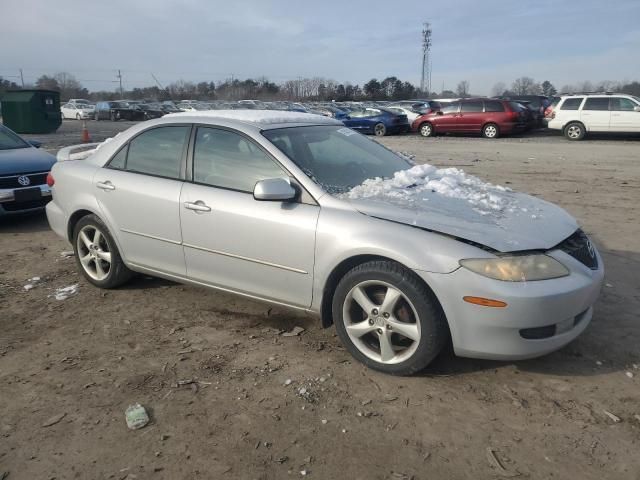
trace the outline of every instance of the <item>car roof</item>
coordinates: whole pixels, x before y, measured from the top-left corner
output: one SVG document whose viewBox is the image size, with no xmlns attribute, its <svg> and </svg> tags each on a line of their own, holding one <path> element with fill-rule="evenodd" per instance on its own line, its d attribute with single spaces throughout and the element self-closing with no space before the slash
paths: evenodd
<svg viewBox="0 0 640 480">
<path fill-rule="evenodd" d="M 175 119 L 182 118 L 186 120 L 189 118 L 196 122 L 201 121 L 203 118 L 212 120 L 219 119 L 234 121 L 255 126 L 264 129 L 279 128 L 283 126 L 302 125 L 343 125 L 343 123 L 337 120 L 319 115 L 307 113 L 286 111 L 256 110 L 205 110 L 193 112 L 185 112 L 168 114 L 163 117 L 165 119 Z"/>
</svg>

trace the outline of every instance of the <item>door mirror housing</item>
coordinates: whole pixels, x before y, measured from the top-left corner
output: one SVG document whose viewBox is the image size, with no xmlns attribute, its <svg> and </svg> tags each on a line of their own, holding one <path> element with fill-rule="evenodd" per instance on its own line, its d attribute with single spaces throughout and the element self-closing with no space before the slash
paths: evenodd
<svg viewBox="0 0 640 480">
<path fill-rule="evenodd" d="M 441 115 L 445 115 L 444 114 L 441 110 L 439 110 L 435 112 L 437 116 L 438 115 L 441 116 Z"/>
<path fill-rule="evenodd" d="M 27 140 L 27 143 L 31 145 L 32 147 L 39 148 L 41 147 L 42 143 L 36 140 Z"/>
<path fill-rule="evenodd" d="M 272 178 L 258 181 L 254 187 L 253 195 L 255 200 L 262 201 L 290 201 L 295 199 L 297 195 L 297 191 L 291 184 L 289 180 L 284 178 Z"/>
<path fill-rule="evenodd" d="M 640 106 L 635 106 L 634 109 L 635 112 L 640 112 Z"/>
</svg>

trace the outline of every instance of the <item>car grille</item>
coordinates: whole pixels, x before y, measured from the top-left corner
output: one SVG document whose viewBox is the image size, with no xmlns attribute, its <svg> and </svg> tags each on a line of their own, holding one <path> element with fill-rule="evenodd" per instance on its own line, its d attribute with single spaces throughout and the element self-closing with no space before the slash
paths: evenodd
<svg viewBox="0 0 640 480">
<path fill-rule="evenodd" d="M 595 250 L 586 234 L 579 228 L 575 233 L 562 242 L 555 248 L 563 251 L 593 270 L 598 269 L 598 262 Z"/>
<path fill-rule="evenodd" d="M 41 185 L 46 183 L 47 172 L 42 172 L 38 173 L 28 173 L 4 177 L 0 177 L 0 189 L 5 189 L 22 188 L 26 186 L 34 186 Z M 18 178 L 22 176 L 28 177 L 30 181 L 29 185 L 22 185 L 18 182 Z"/>
</svg>

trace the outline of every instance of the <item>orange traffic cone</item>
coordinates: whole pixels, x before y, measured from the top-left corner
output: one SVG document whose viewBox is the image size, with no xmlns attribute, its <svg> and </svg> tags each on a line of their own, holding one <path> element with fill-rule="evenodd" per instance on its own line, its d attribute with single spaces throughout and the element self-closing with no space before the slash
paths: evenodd
<svg viewBox="0 0 640 480">
<path fill-rule="evenodd" d="M 82 130 L 82 142 L 84 143 L 88 143 L 91 141 L 89 133 L 87 128 L 86 121 L 83 121 Z"/>
</svg>

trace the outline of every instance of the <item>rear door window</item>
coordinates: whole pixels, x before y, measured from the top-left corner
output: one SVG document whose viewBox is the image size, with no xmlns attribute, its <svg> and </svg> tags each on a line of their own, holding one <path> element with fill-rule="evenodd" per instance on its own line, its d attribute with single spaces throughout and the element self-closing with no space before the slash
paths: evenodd
<svg viewBox="0 0 640 480">
<path fill-rule="evenodd" d="M 596 111 L 609 111 L 609 98 L 597 97 L 591 97 L 586 99 L 586 101 L 583 107 L 583 110 Z"/>
<path fill-rule="evenodd" d="M 165 127 L 154 128 L 139 135 L 130 142 L 126 163 L 126 169 L 133 172 L 178 179 L 180 175 L 183 153 L 191 127 L 187 126 L 169 126 Z"/>
<path fill-rule="evenodd" d="M 567 98 L 562 104 L 560 108 L 560 110 L 578 110 L 583 100 L 583 96 L 578 98 Z"/>
<path fill-rule="evenodd" d="M 462 113 L 466 113 L 483 112 L 483 102 L 481 101 L 466 101 L 461 103 L 461 111 Z"/>
</svg>

